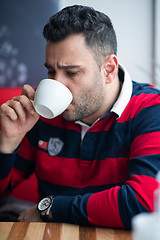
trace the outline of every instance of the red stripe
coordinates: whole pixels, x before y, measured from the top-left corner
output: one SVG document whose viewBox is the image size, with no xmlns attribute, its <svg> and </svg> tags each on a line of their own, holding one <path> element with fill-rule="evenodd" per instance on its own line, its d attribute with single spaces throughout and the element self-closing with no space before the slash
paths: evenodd
<svg viewBox="0 0 160 240">
<path fill-rule="evenodd" d="M 142 156 L 156 154 L 160 154 L 160 132 L 152 132 L 150 133 L 146 133 L 139 136 L 135 138 L 135 139 L 131 145 L 131 149 L 130 149 L 131 154 L 130 158 L 132 158 Z"/>
<path fill-rule="evenodd" d="M 108 158 L 104 160 L 94 160 L 93 162 L 76 159 L 71 159 L 55 157 L 51 157 L 45 152 L 38 151 L 37 157 L 39 160 L 36 164 L 36 173 L 40 178 L 55 184 L 66 185 L 66 186 L 77 187 L 95 186 L 109 184 L 115 184 L 126 180 L 128 175 L 128 169 L 127 158 L 118 158 L 116 159 L 112 158 Z"/>
<path fill-rule="evenodd" d="M 24 137 L 20 148 L 18 152 L 19 155 L 23 157 L 27 160 L 33 160 L 33 158 L 34 154 L 33 154 L 35 150 L 35 148 L 32 148 L 29 141 L 27 137 Z"/>
<path fill-rule="evenodd" d="M 88 201 L 87 209 L 88 219 L 93 225 L 103 226 L 110 227 L 124 228 L 119 214 L 118 199 L 118 190 L 121 188 L 118 186 L 108 190 L 91 195 L 91 196 Z"/>
<path fill-rule="evenodd" d="M 9 182 L 11 181 L 11 184 L 12 188 L 16 187 L 18 184 L 19 183 L 23 180 L 24 180 L 24 173 L 20 171 L 14 167 L 13 167 L 11 171 L 7 177 L 3 180 L 0 180 L 0 192 L 7 191 L 7 193 L 9 193 L 8 188 L 9 184 L 10 186 Z"/>
<path fill-rule="evenodd" d="M 106 123 L 106 119 L 97 121 L 93 126 L 90 130 L 89 128 L 89 132 L 97 132 L 108 131 L 113 125 L 116 120 L 117 116 L 115 113 L 113 113 L 107 118 L 107 122 Z"/>
<path fill-rule="evenodd" d="M 14 167 L 11 169 L 13 170 L 12 179 L 12 185 L 15 187 L 16 186 L 25 179 L 26 179 L 25 173 L 21 171 Z"/>
<path fill-rule="evenodd" d="M 127 184 L 131 186 L 134 191 L 139 202 L 149 211 L 153 212 L 153 202 L 154 204 L 153 198 L 154 190 L 158 187 L 158 183 L 156 179 L 149 176 L 141 175 L 132 175 L 129 180 L 124 183 Z"/>
<path fill-rule="evenodd" d="M 122 123 L 130 120 L 130 118 L 134 118 L 139 113 L 141 109 L 151 106 L 155 105 L 159 105 L 160 103 L 160 98 L 158 94 L 147 94 L 143 93 L 140 95 L 136 96 L 134 95 L 131 99 L 129 103 L 126 107 L 120 118 L 117 121 Z M 147 98 L 147 102 L 146 100 Z"/>
<path fill-rule="evenodd" d="M 81 132 L 81 126 L 78 124 L 76 124 L 72 122 L 64 120 L 62 116 L 61 115 L 57 117 L 52 119 L 48 119 L 41 117 L 42 121 L 56 127 L 62 128 L 63 126 L 63 129 L 71 130 L 75 130 L 79 132 Z"/>
<path fill-rule="evenodd" d="M 24 173 L 18 170 L 19 169 L 14 169 L 14 173 L 13 177 L 14 183 L 13 181 L 14 187 L 12 194 L 16 197 L 25 200 L 33 202 L 35 202 L 39 201 L 40 195 L 39 197 L 38 186 L 38 182 L 36 177 L 35 174 L 31 175 L 29 178 L 25 179 Z M 15 187 L 16 186 L 18 187 Z"/>
<path fill-rule="evenodd" d="M 150 87 L 154 88 L 156 87 L 152 84 L 149 84 Z"/>
<path fill-rule="evenodd" d="M 0 197 L 6 197 L 4 196 L 8 195 L 9 191 L 8 192 L 8 187 L 12 173 L 11 171 L 9 174 L 5 179 L 1 180 L 0 181 Z"/>
</svg>

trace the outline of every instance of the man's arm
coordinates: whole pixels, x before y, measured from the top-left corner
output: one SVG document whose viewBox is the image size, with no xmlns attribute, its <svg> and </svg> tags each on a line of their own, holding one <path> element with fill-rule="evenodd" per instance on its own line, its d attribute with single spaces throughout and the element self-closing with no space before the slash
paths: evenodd
<svg viewBox="0 0 160 240">
<path fill-rule="evenodd" d="M 28 85 L 24 85 L 21 95 L 10 100 L 3 104 L 0 108 L 1 127 L 0 138 L 0 190 L 1 196 L 5 196 L 8 191 L 7 190 L 9 187 L 11 190 L 11 184 L 10 180 L 13 172 L 13 167 L 15 162 L 17 149 L 22 140 L 27 132 L 33 127 L 39 118 L 39 115 L 35 111 L 32 106 L 30 99 L 34 99 L 34 91 L 32 87 Z M 20 180 L 22 177 L 20 173 Z M 15 180 L 18 182 L 18 179 Z"/>
</svg>

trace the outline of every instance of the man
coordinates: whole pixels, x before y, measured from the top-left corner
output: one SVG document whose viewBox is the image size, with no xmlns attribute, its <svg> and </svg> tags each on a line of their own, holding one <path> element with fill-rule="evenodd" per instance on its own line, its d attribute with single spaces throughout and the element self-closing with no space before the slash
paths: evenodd
<svg viewBox="0 0 160 240">
<path fill-rule="evenodd" d="M 35 93 L 31 86 L 25 85 L 20 96 L 15 97 L 1 106 L 1 123 L 2 129 L 0 135 L 0 159 L 1 163 L 0 174 L 1 179 L 0 186 L 1 195 L 5 195 L 21 181 L 35 171 L 39 184 L 39 190 L 42 200 L 39 204 L 31 208 L 20 215 L 19 221 L 42 221 L 65 222 L 79 224 L 126 228 L 130 228 L 132 218 L 136 213 L 153 211 L 153 192 L 158 186 L 155 177 L 160 167 L 160 120 L 159 116 L 160 108 L 160 91 L 148 85 L 132 82 L 125 68 L 119 65 L 116 55 L 117 49 L 116 35 L 110 20 L 107 16 L 91 8 L 82 6 L 72 6 L 64 9 L 50 18 L 49 22 L 44 28 L 44 36 L 47 40 L 45 65 L 48 71 L 48 78 L 55 79 L 68 87 L 73 95 L 73 101 L 62 115 L 50 120 L 40 117 L 34 110 L 31 103 Z M 51 151 L 58 145 L 56 155 Z"/>
</svg>

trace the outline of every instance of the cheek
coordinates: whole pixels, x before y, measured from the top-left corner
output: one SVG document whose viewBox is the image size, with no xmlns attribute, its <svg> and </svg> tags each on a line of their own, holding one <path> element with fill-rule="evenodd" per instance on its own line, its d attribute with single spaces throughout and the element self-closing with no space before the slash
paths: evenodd
<svg viewBox="0 0 160 240">
<path fill-rule="evenodd" d="M 97 91 L 95 91 L 95 88 L 87 86 L 84 87 L 80 89 L 82 90 L 79 89 L 73 96 L 73 100 L 72 104 L 75 106 L 82 106 L 87 105 L 95 99 L 95 96 Z"/>
<path fill-rule="evenodd" d="M 88 73 L 82 74 L 75 80 L 71 80 L 67 86 L 71 92 L 73 96 L 73 102 L 76 102 L 81 99 L 82 101 L 82 97 L 85 98 L 86 94 L 88 95 L 92 95 L 92 91 L 94 91 L 95 93 L 97 86 L 95 85 L 99 85 L 98 80 L 99 82 L 101 77 L 100 73 L 96 74 L 98 73 L 93 71 L 88 71 Z M 102 82 L 102 79 L 101 80 Z"/>
<path fill-rule="evenodd" d="M 68 86 L 67 86 L 71 92 L 73 97 L 73 102 L 72 100 L 73 104 L 76 100 L 77 99 L 79 99 L 82 94 L 83 96 L 83 94 L 85 91 L 87 87 L 85 84 L 80 84 L 76 83 L 74 84 L 75 83 L 71 84 Z"/>
</svg>

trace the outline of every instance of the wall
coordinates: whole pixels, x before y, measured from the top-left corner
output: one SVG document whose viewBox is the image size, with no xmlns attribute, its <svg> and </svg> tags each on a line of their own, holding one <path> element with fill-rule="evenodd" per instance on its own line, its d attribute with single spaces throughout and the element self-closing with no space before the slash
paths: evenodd
<svg viewBox="0 0 160 240">
<path fill-rule="evenodd" d="M 60 9 L 68 5 L 79 4 L 91 6 L 97 10 L 102 11 L 110 17 L 117 34 L 118 44 L 118 58 L 121 63 L 126 66 L 133 80 L 141 82 L 152 82 L 152 75 L 151 77 L 152 69 L 151 65 L 152 61 L 151 57 L 152 55 L 152 40 L 151 36 L 152 32 L 152 1 L 150 0 L 111 0 L 113 1 L 107 0 L 60 0 L 59 5 Z M 158 15 L 160 11 L 160 4 L 159 0 L 158 0 L 157 11 Z"/>
<path fill-rule="evenodd" d="M 155 59 L 156 64 L 154 65 L 156 65 L 155 69 L 156 73 L 156 78 L 157 86 L 160 87 L 160 1 L 158 0 L 157 0 L 156 11 L 156 61 Z"/>
<path fill-rule="evenodd" d="M 42 34 L 43 29 L 44 25 L 48 22 L 49 17 L 55 13 L 58 9 L 58 0 L 46 0 L 48 1 L 40 0 L 1 0 L 0 7 L 0 87 L 7 86 L 21 86 L 25 83 L 28 83 L 32 85 L 36 85 L 42 78 L 47 76 L 47 73 L 44 67 L 45 55 L 45 48 L 46 42 Z"/>
<path fill-rule="evenodd" d="M 118 58 L 121 63 L 126 66 L 132 78 L 137 81 L 144 82 L 152 82 L 152 36 L 151 38 L 152 30 L 152 0 L 98 0 L 46 0 L 48 1 L 40 0 L 13 0 L 1 0 L 0 15 L 0 87 L 7 86 L 20 86 L 26 83 L 34 85 L 41 79 L 47 76 L 47 73 L 43 65 L 45 57 L 45 48 L 46 42 L 42 36 L 43 26 L 48 20 L 50 16 L 67 5 L 80 4 L 92 6 L 96 9 L 105 12 L 111 19 L 117 34 L 118 44 Z M 160 88 L 160 14 L 160 1 L 157 0 L 156 13 L 156 50 L 156 83 Z"/>
</svg>

